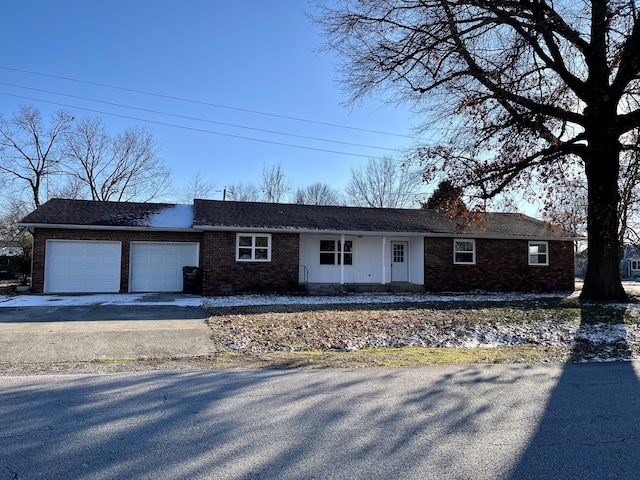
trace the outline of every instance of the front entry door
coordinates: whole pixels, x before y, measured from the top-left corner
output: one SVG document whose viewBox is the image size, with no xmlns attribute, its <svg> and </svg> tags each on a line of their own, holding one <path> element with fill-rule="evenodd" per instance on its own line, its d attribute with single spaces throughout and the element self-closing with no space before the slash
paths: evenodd
<svg viewBox="0 0 640 480">
<path fill-rule="evenodd" d="M 391 282 L 408 282 L 408 264 L 407 260 L 408 244 L 407 242 L 391 242 L 391 253 L 392 257 L 391 270 Z"/>
</svg>

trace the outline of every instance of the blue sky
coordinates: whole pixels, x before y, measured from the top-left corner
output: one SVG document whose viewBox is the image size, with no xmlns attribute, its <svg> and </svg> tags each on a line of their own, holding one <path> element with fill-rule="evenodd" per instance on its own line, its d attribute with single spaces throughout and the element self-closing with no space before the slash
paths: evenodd
<svg viewBox="0 0 640 480">
<path fill-rule="evenodd" d="M 245 0 L 241 1 L 203 0 L 120 0 L 98 1 L 74 0 L 13 0 L 3 3 L 3 26 L 0 37 L 3 53 L 0 63 L 0 113 L 9 117 L 21 103 L 38 106 L 46 118 L 51 111 L 64 107 L 78 117 L 102 117 L 114 133 L 130 126 L 147 124 L 162 145 L 162 156 L 171 169 L 176 187 L 198 168 L 220 187 L 243 181 L 256 181 L 264 165 L 280 163 L 290 183 L 296 187 L 320 181 L 342 190 L 348 179 L 350 167 L 371 157 L 379 157 L 412 144 L 412 129 L 418 122 L 407 109 L 387 106 L 380 100 L 372 99 L 352 108 L 341 105 L 348 99 L 337 87 L 332 55 L 314 51 L 323 43 L 319 30 L 306 15 L 313 6 L 301 0 Z M 164 114 L 121 107 L 115 104 L 156 111 Z M 290 135 L 328 139 L 324 142 Z M 290 136 L 268 133 L 263 130 L 283 132 Z M 313 122 L 353 127 L 348 129 Z M 105 85 L 148 93 L 135 93 Z M 290 117 L 310 120 L 305 122 L 282 117 Z M 307 147 L 298 148 L 269 142 Z"/>
</svg>

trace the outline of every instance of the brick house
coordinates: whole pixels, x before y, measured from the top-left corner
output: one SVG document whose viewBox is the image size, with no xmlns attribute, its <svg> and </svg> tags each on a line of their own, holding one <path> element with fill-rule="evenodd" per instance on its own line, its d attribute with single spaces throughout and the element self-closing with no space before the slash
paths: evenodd
<svg viewBox="0 0 640 480">
<path fill-rule="evenodd" d="M 126 203 L 52 199 L 24 218 L 20 224 L 33 232 L 32 291 L 40 293 L 101 292 L 142 292 L 183 291 L 183 266 L 200 267 L 203 293 L 208 295 L 249 292 L 402 291 L 534 291 L 551 290 L 572 291 L 574 287 L 573 239 L 543 222 L 521 214 L 488 213 L 477 222 L 463 224 L 435 211 L 195 200 L 193 205 Z"/>
</svg>

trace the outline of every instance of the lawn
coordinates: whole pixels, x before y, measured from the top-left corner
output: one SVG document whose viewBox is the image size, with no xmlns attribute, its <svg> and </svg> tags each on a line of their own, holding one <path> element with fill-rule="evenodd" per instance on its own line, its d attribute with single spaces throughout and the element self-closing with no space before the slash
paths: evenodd
<svg viewBox="0 0 640 480">
<path fill-rule="evenodd" d="M 580 305 L 575 298 L 570 299 L 544 297 L 534 301 L 530 297 L 527 301 L 493 302 L 415 302 L 383 304 L 281 305 L 246 306 L 210 309 L 209 323 L 215 339 L 229 362 L 250 365 L 303 367 L 394 365 L 420 365 L 432 363 L 522 363 L 584 361 L 605 361 L 640 358 L 640 309 L 622 306 Z"/>
</svg>

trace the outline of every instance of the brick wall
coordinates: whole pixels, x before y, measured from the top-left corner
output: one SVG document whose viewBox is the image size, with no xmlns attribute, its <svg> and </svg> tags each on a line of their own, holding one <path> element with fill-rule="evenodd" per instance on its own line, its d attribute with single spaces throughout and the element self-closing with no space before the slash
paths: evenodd
<svg viewBox="0 0 640 480">
<path fill-rule="evenodd" d="M 236 262 L 236 232 L 158 232 L 117 230 L 71 230 L 35 228 L 34 236 L 32 291 L 42 293 L 44 284 L 45 251 L 47 239 L 121 241 L 122 249 L 120 292 L 128 292 L 129 273 L 130 243 L 134 241 L 200 242 L 200 264 L 203 274 L 203 294 L 215 295 L 225 293 L 262 292 L 290 292 L 299 290 L 299 234 L 272 234 L 271 262 Z M 574 289 L 573 242 L 549 241 L 549 266 L 528 266 L 528 242 L 524 240 L 498 240 L 476 239 L 476 265 L 453 265 L 453 238 L 425 238 L 425 291 L 467 291 L 471 290 L 500 291 L 535 291 L 554 290 L 569 291 Z"/>
<path fill-rule="evenodd" d="M 549 290 L 574 291 L 574 278 L 573 243 L 569 241 L 549 241 L 549 266 L 528 265 L 528 240 L 504 240 L 476 239 L 476 265 L 461 265 L 453 263 L 453 238 L 425 238 L 425 291 L 468 291 L 472 290 L 497 291 L 545 291 Z"/>
<path fill-rule="evenodd" d="M 298 289 L 299 249 L 299 234 L 272 234 L 271 262 L 236 262 L 236 237 L 238 232 L 205 232 L 201 248 L 201 265 L 203 272 L 203 293 L 213 295 L 223 293 L 262 292 L 290 292 Z"/>
<path fill-rule="evenodd" d="M 104 230 L 80 230 L 35 228 L 34 233 L 33 258 L 32 291 L 36 293 L 43 293 L 44 279 L 46 240 L 89 240 L 118 241 L 122 242 L 120 292 L 128 292 L 129 275 L 130 243 L 137 241 L 178 242 L 202 242 L 202 233 L 154 231 Z"/>
</svg>

